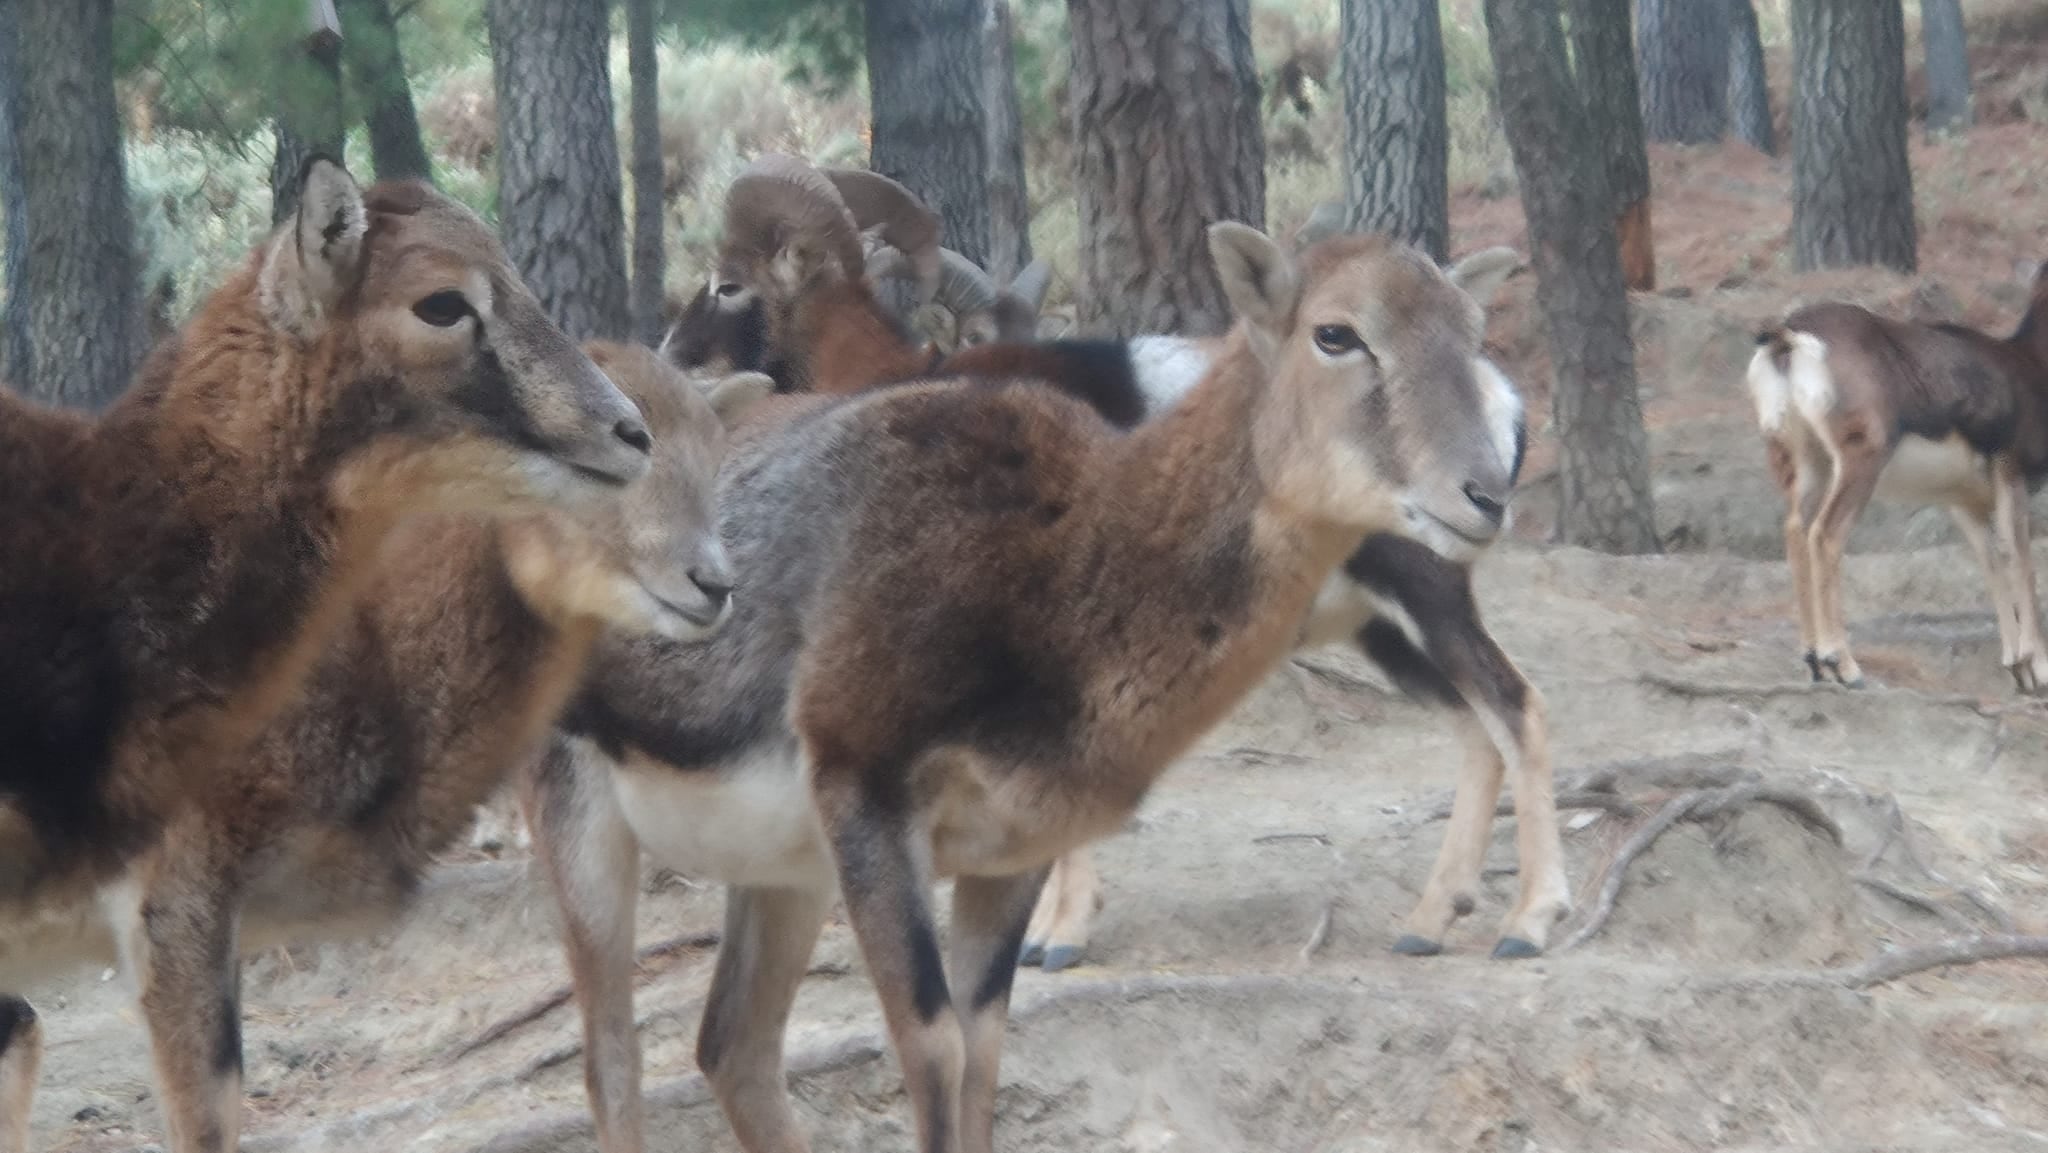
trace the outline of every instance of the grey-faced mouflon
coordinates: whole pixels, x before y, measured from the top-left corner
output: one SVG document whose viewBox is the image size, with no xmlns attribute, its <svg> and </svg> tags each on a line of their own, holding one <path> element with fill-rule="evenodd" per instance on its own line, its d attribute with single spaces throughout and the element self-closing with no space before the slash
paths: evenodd
<svg viewBox="0 0 2048 1153">
<path fill-rule="evenodd" d="M 1890 320 L 1848 303 L 1824 303 L 1801 308 L 1761 333 L 1747 375 L 1772 474 L 1786 500 L 1784 538 L 1804 656 L 1811 678 L 1859 686 L 1864 676 L 1850 649 L 1841 600 L 1841 557 L 1855 520 L 1871 497 L 1945 506 L 1985 569 L 2001 642 L 2001 661 L 2023 693 L 2048 690 L 2048 650 L 2041 638 L 2029 539 L 2028 496 L 2048 475 L 2048 277 L 2032 265 L 2023 269 L 2031 291 L 2027 309 L 2012 336 L 2000 339 L 1963 326 Z"/>
<path fill-rule="evenodd" d="M 1408 508 L 1413 540 L 1389 533 L 1368 539 L 1319 596 L 1302 643 L 1349 642 L 1382 667 L 1406 693 L 1452 712 L 1466 757 L 1446 835 L 1428 880 L 1394 945 L 1400 954 L 1434 955 L 1454 921 L 1475 907 L 1495 803 L 1505 777 L 1513 777 L 1521 892 L 1501 923 L 1494 955 L 1507 959 L 1538 955 L 1571 905 L 1554 802 L 1543 700 L 1485 629 L 1472 593 L 1471 565 L 1505 520 L 1526 437 L 1519 394 L 1488 358 L 1475 354 L 1466 370 L 1441 364 L 1446 400 L 1482 412 L 1507 475 L 1504 489 L 1477 510 L 1501 522 L 1469 536 Z M 1151 335 L 1124 341 L 1061 340 L 1035 344 L 983 343 L 938 359 L 912 344 L 850 269 L 823 263 L 812 278 L 793 282 L 768 259 L 777 230 L 807 221 L 821 252 L 843 249 L 853 229 L 917 219 L 925 209 L 900 185 L 872 183 L 858 205 L 833 201 L 834 187 L 790 157 L 759 161 L 732 187 L 717 284 L 728 311 L 688 315 L 671 336 L 666 352 L 681 362 L 762 368 L 830 361 L 816 370 L 789 373 L 784 388 L 851 393 L 896 382 L 911 364 L 992 381 L 1033 378 L 1083 399 L 1114 424 L 1128 428 L 1170 409 L 1206 371 L 1222 346 L 1217 339 Z M 1085 846 L 1056 862 L 1026 938 L 1026 960 L 1057 970 L 1080 959 L 1099 900 L 1097 871 Z M 868 276 L 935 264 L 947 272 L 933 298 L 973 315 L 998 296 L 990 282 L 966 275 L 959 259 L 937 245 L 937 228 L 922 224 L 889 233 L 927 248 L 867 263 Z M 1509 249 L 1487 249 L 1461 260 L 1450 275 L 1484 306 L 1517 262 Z M 1296 236 L 1297 245 L 1336 233 L 1342 213 L 1325 204 Z M 831 356 L 777 343 L 831 333 Z M 804 325 L 766 323 L 772 314 L 811 318 Z M 1007 296 L 1010 314 L 1030 302 Z M 784 215 L 760 212 L 762 203 L 778 204 Z M 1011 332 L 1029 328 L 1012 315 Z"/>
<path fill-rule="evenodd" d="M 731 885 L 725 938 L 699 1038 L 699 1059 L 744 1148 L 802 1150 L 781 1071 L 782 1027 L 836 887 L 880 996 L 926 1153 L 990 1149 L 1001 1033 L 1022 934 L 1050 860 L 1121 825 L 1162 771 L 1287 655 L 1322 583 L 1368 532 L 1409 532 L 1405 508 L 1418 503 L 1464 523 L 1468 487 L 1501 492 L 1508 470 L 1480 408 L 1435 402 L 1444 365 L 1462 370 L 1479 346 L 1481 308 L 1423 255 L 1377 238 L 1338 237 L 1293 257 L 1251 228 L 1218 224 L 1210 244 L 1239 321 L 1201 382 L 1165 415 L 1125 433 L 1056 388 L 935 379 L 844 398 L 792 398 L 737 447 L 720 484 L 721 531 L 749 590 L 721 635 L 688 651 L 649 640 L 604 643 L 537 776 L 530 808 L 537 845 L 559 889 L 586 1035 L 587 1081 L 606 1153 L 644 1148 L 631 991 L 635 845 L 679 869 Z M 955 878 L 950 971 L 941 957 L 926 886 L 941 875 Z M 768 256 L 799 281 L 817 239 L 792 228 Z"/>
<path fill-rule="evenodd" d="M 383 548 L 416 516 L 437 511 L 513 514 L 554 507 L 604 507 L 648 468 L 649 438 L 639 410 L 541 313 L 482 220 L 421 184 L 379 184 L 363 192 L 341 168 L 318 158 L 306 167 L 298 211 L 202 304 L 183 330 L 151 353 L 135 386 L 95 421 L 0 397 L 0 669 L 0 924 L 33 925 L 55 918 L 128 873 L 193 803 L 243 763 L 250 743 L 294 697 L 370 582 Z M 192 906 L 148 907 L 138 949 L 181 933 Z M 172 1120 L 177 1152 L 222 1147 L 224 1133 Z M 34 1037 L 24 1007 L 16 1006 L 10 1037 Z M 9 1076 L 31 1061 L 10 1047 L 0 1066 Z M 0 955 L 27 943 L 25 934 L 0 931 Z M 163 1066 L 174 1077 L 205 1078 L 203 1070 Z"/>
</svg>

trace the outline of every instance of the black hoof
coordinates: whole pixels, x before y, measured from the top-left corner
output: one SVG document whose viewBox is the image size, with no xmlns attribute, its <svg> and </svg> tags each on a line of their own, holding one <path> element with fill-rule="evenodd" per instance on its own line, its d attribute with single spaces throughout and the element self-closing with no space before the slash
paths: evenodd
<svg viewBox="0 0 2048 1153">
<path fill-rule="evenodd" d="M 1803 655 L 1804 662 L 1809 670 L 1811 681 L 1815 683 L 1821 683 L 1825 678 L 1823 673 L 1822 662 L 1814 651 L 1808 650 Z"/>
<path fill-rule="evenodd" d="M 1082 946 L 1060 945 L 1047 948 L 1043 956 L 1043 969 L 1048 972 L 1057 972 L 1071 967 L 1079 963 L 1085 950 Z"/>
<path fill-rule="evenodd" d="M 1498 960 L 1515 960 L 1535 958 L 1542 955 L 1542 949 L 1529 941 L 1513 937 L 1506 937 L 1498 941 L 1491 954 L 1492 958 Z"/>
<path fill-rule="evenodd" d="M 1411 934 L 1403 934 L 1392 946 L 1392 951 L 1398 955 L 1423 957 L 1439 955 L 1442 951 L 1442 944 Z"/>
<path fill-rule="evenodd" d="M 1028 942 L 1021 948 L 1018 964 L 1023 967 L 1031 967 L 1040 965 L 1045 958 L 1046 952 L 1045 946 L 1041 943 Z"/>
</svg>

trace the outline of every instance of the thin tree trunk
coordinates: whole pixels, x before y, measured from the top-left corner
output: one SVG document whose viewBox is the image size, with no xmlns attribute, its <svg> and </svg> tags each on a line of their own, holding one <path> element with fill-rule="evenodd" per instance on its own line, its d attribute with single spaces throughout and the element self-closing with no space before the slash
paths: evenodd
<svg viewBox="0 0 2048 1153">
<path fill-rule="evenodd" d="M 339 12 L 344 38 L 343 48 L 352 79 L 369 103 L 366 121 L 374 171 L 378 179 L 433 179 L 431 159 L 426 150 L 400 48 L 397 29 L 389 0 L 339 0 Z"/>
<path fill-rule="evenodd" d="M 1009 0 L 991 0 L 985 30 L 984 68 L 986 84 L 985 97 L 988 116 L 990 173 L 988 191 L 991 231 L 990 271 L 998 283 L 1006 284 L 1033 259 L 1029 228 L 1031 219 L 1020 108 L 1014 61 L 1014 30 Z"/>
<path fill-rule="evenodd" d="M 619 151 L 614 126 L 608 58 L 609 30 L 607 0 L 489 0 L 486 6 L 498 112 L 499 224 L 507 252 L 548 315 L 573 339 L 625 338 L 630 330 Z"/>
<path fill-rule="evenodd" d="M 1648 139 L 1689 144 L 1711 143 L 1725 133 L 1729 22 L 1726 0 L 1639 0 L 1638 46 L 1640 51 L 1644 121 Z"/>
<path fill-rule="evenodd" d="M 1631 289 L 1645 291 L 1655 288 L 1656 268 L 1651 219 L 1651 185 L 1634 56 L 1629 0 L 1569 0 L 1566 9 L 1570 21 L 1572 54 L 1577 63 L 1577 82 L 1587 108 L 1587 119 L 1603 157 L 1625 284 Z"/>
<path fill-rule="evenodd" d="M 1207 252 L 1206 226 L 1227 218 L 1263 227 L 1265 210 L 1264 153 L 1257 74 L 1252 54 L 1247 0 L 1067 0 L 1073 62 L 1071 91 L 1080 233 L 1082 326 L 1123 337 L 1148 332 L 1214 333 L 1227 329 L 1232 317 Z"/>
<path fill-rule="evenodd" d="M 10 350 L 9 358 L 24 357 L 28 368 L 12 381 L 23 393 L 51 403 L 98 409 L 124 391 L 144 349 L 132 226 L 113 83 L 113 0 L 3 0 L 14 7 L 19 48 L 7 81 L 19 101 L 12 130 L 18 163 L 6 165 L 17 185 L 24 233 L 17 279 L 9 285 L 8 312 L 21 315 L 27 348 Z M 10 237 L 10 265 L 16 250 Z"/>
<path fill-rule="evenodd" d="M 0 223 L 4 223 L 4 236 L 0 236 L 5 269 L 0 269 L 0 383 L 11 382 L 23 388 L 32 377 L 28 315 L 23 296 L 28 237 L 25 187 L 15 128 L 21 105 L 21 77 L 16 62 L 22 0 L 0 0 Z"/>
<path fill-rule="evenodd" d="M 1925 70 L 1928 86 L 1927 128 L 1930 134 L 1969 128 L 1973 121 L 1970 69 L 1964 20 L 1959 0 L 1922 0 L 1922 34 L 1925 52 Z"/>
<path fill-rule="evenodd" d="M 1768 81 L 1757 16 L 1751 0 L 1729 0 L 1731 7 L 1729 82 L 1729 106 L 1733 131 L 1739 138 L 1767 155 L 1776 154 L 1775 134 L 1769 97 Z"/>
<path fill-rule="evenodd" d="M 1449 253 L 1446 91 L 1441 20 L 1436 0 L 1343 0 L 1340 21 L 1340 46 L 1344 79 L 1344 170 L 1347 175 L 1346 217 L 1352 229 L 1386 233 L 1418 247 L 1442 263 Z"/>
<path fill-rule="evenodd" d="M 866 46 L 873 126 L 870 167 L 904 184 L 942 218 L 944 243 L 985 268 L 990 255 L 989 132 L 984 93 L 984 30 L 989 0 L 866 0 Z"/>
<path fill-rule="evenodd" d="M 630 80 L 633 204 L 631 299 L 635 337 L 645 344 L 659 343 L 664 323 L 664 169 L 660 135 L 654 0 L 627 0 L 628 50 Z"/>
<path fill-rule="evenodd" d="M 1556 0 L 1485 0 L 1485 17 L 1496 66 L 1501 109 L 1521 188 L 1548 343 L 1554 366 L 1553 422 L 1561 443 L 1559 533 L 1566 542 L 1616 553 L 1647 553 L 1657 549 L 1647 465 L 1647 439 L 1638 395 L 1627 300 L 1601 159 L 1582 127 L 1589 113 L 1571 74 Z"/>
<path fill-rule="evenodd" d="M 1916 267 L 1916 227 L 1907 146 L 1903 13 L 1899 0 L 1802 0 L 1792 6 L 1795 76 L 1793 118 L 1795 263 L 1801 270 L 1878 263 L 1909 273 Z"/>
<path fill-rule="evenodd" d="M 279 75 L 281 110 L 274 123 L 276 142 L 271 179 L 274 225 L 290 217 L 296 209 L 301 171 L 308 157 L 321 153 L 341 162 L 345 144 L 345 122 L 340 73 L 341 35 L 339 21 L 332 0 L 306 0 L 306 24 L 308 31 L 300 52 L 285 61 Z"/>
</svg>

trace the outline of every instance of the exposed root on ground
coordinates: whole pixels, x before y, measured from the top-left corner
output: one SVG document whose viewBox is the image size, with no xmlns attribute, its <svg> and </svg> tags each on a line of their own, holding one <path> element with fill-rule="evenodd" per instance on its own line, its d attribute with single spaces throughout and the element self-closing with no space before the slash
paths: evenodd
<svg viewBox="0 0 2048 1153">
<path fill-rule="evenodd" d="M 1939 967 L 2015 958 L 2048 959 L 2048 936 L 2005 934 L 1986 934 L 1952 939 L 1925 945 L 1888 951 L 1857 966 L 1832 971 L 1842 982 L 1852 988 L 1866 988 Z"/>
</svg>

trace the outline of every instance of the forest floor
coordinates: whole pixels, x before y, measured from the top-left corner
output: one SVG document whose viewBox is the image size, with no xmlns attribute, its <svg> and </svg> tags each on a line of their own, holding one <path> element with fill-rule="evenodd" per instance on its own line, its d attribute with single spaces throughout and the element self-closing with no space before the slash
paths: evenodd
<svg viewBox="0 0 2048 1153">
<path fill-rule="evenodd" d="M 1845 595 L 1858 654 L 1878 684 L 1859 693 L 1804 684 L 1771 491 L 1740 378 L 1755 326 L 1799 300 L 1840 295 L 1902 313 L 2010 328 L 2025 297 L 2011 266 L 2048 236 L 2048 134 L 2010 120 L 1983 125 L 1959 143 L 1914 145 L 1922 224 L 1922 274 L 1784 272 L 1790 165 L 1734 146 L 1655 153 L 1660 291 L 1637 297 L 1635 317 L 1665 556 L 1621 560 L 1543 544 L 1554 505 L 1554 443 L 1540 434 L 1518 500 L 1518 536 L 1481 567 L 1481 604 L 1503 643 L 1548 698 L 1559 781 L 1605 769 L 1638 811 L 1568 810 L 1567 860 L 1582 917 L 1619 846 L 1687 777 L 1741 772 L 1806 795 L 1842 830 L 1841 845 L 1786 808 L 1760 804 L 1670 830 L 1630 865 L 1612 920 L 1584 946 L 1523 963 L 1488 960 L 1495 924 L 1514 896 L 1513 820 L 1498 821 L 1484 898 L 1437 959 L 1396 958 L 1387 951 L 1434 858 L 1459 751 L 1441 716 L 1405 702 L 1341 651 L 1280 673 L 1158 788 L 1131 829 L 1100 847 L 1106 902 L 1084 967 L 1061 974 L 1023 973 L 1004 1061 L 999 1141 L 1011 1151 L 1796 1150 L 1998 1151 L 2048 1148 L 2048 966 L 2004 961 L 1928 972 L 1858 991 L 1836 973 L 1893 949 L 1999 926 L 2048 932 L 2048 709 L 2012 697 L 1977 568 L 1938 511 L 1874 510 L 1854 539 Z M 271 952 L 248 963 L 248 1150 L 590 1151 L 575 1009 L 562 1004 L 478 1046 L 493 1026 L 555 996 L 566 976 L 547 898 L 523 857 L 452 862 L 413 916 L 380 939 Z M 834 921 L 798 1003 L 789 1044 L 799 1110 L 819 1152 L 908 1148 L 909 1111 L 847 928 Z M 50 1036 L 34 1142 L 69 1153 L 136 1148 L 159 1132 L 141 1025 L 119 978 L 89 972 L 35 991 Z M 692 1066 L 692 1039 L 714 952 L 687 943 L 648 961 L 639 1000 L 656 1150 L 734 1149 Z M 1509 283 L 1491 341 L 1544 423 L 1547 371 L 1528 273 Z M 650 876 L 641 916 L 642 943 L 715 934 L 722 900 L 714 887 Z M 1514 201 L 1459 197 L 1459 247 L 1525 242 Z"/>
</svg>

